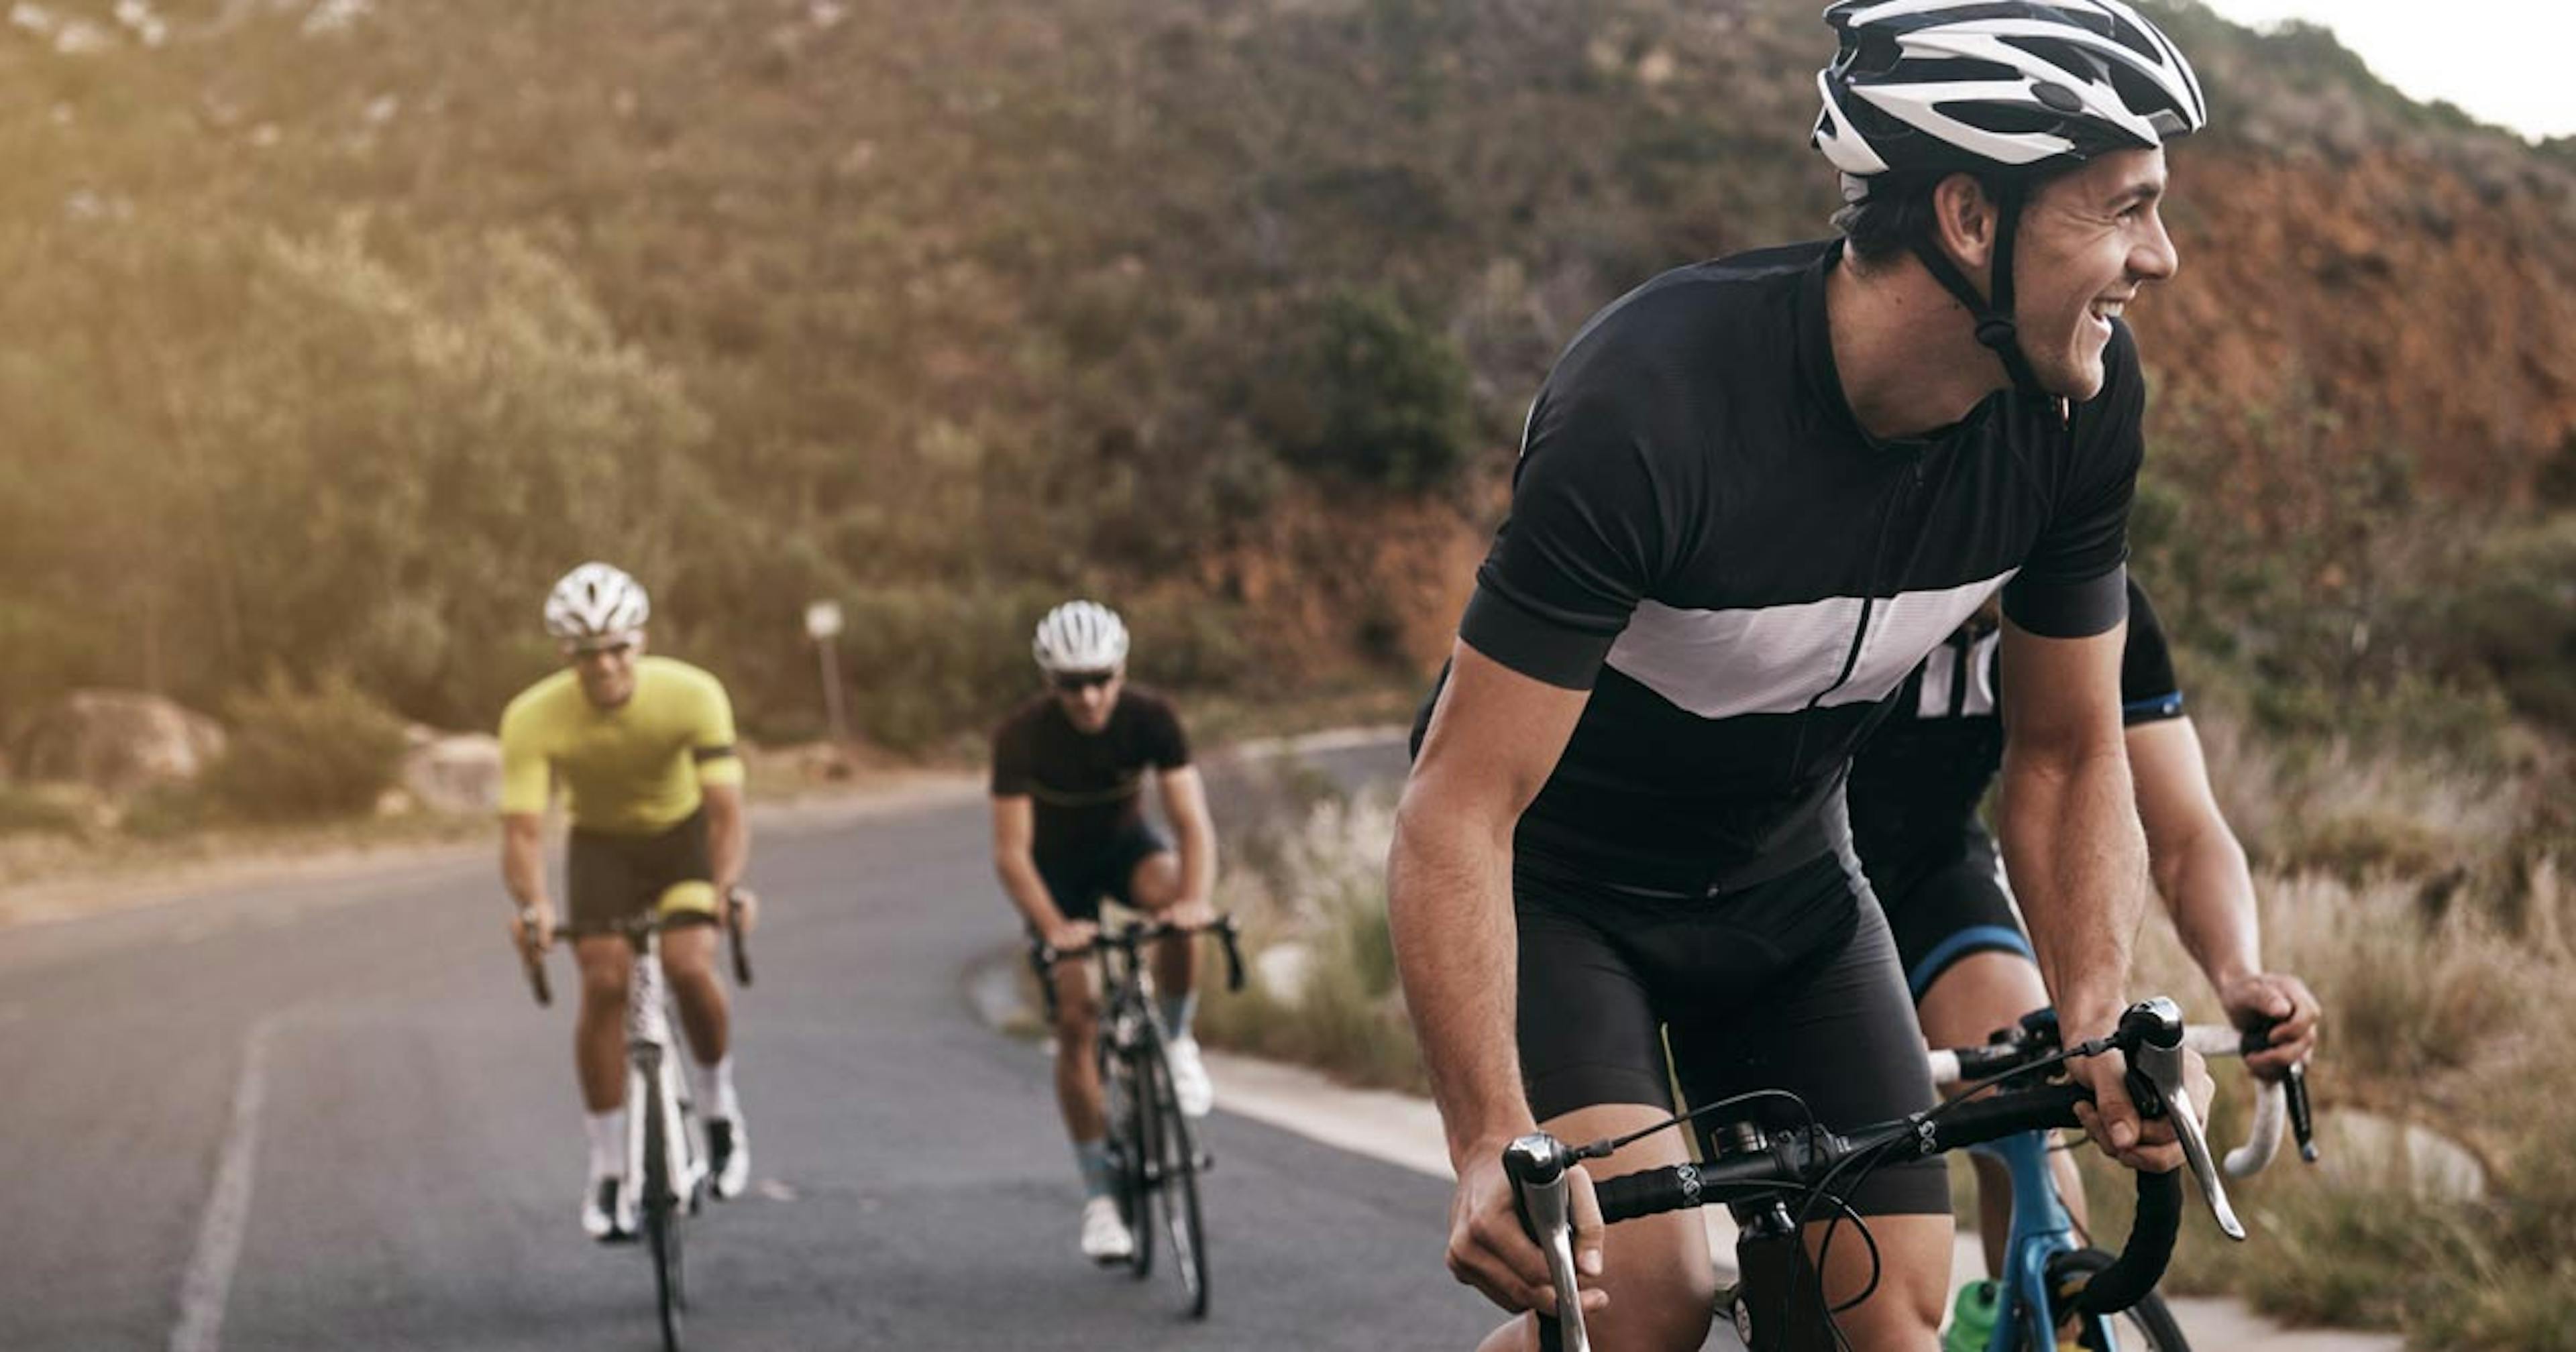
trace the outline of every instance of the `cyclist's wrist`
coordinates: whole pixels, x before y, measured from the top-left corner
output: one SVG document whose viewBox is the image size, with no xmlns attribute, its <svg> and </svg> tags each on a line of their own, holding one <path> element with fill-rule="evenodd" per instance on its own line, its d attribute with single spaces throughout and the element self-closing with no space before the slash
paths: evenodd
<svg viewBox="0 0 2576 1352">
<path fill-rule="evenodd" d="M 1463 1175 L 1472 1162 L 1499 1159 L 1505 1147 L 1513 1141 L 1538 1129 L 1536 1120 L 1524 1109 L 1516 1113 L 1498 1113 L 1480 1116 L 1474 1124 L 1449 1134 L 1447 1143 L 1454 1171 Z"/>
</svg>

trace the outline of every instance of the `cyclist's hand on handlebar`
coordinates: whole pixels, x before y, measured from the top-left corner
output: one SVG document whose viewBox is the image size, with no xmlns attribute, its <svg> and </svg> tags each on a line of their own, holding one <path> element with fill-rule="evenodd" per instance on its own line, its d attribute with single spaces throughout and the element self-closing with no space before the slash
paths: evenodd
<svg viewBox="0 0 2576 1352">
<path fill-rule="evenodd" d="M 2113 1049 L 2098 1055 L 2073 1057 L 2067 1063 L 2071 1079 L 2090 1090 L 2094 1102 L 2076 1104 L 2077 1118 L 2089 1136 L 2105 1153 L 2129 1168 L 2158 1173 L 2171 1171 L 2183 1163 L 2183 1153 L 2169 1121 L 2143 1119 L 2129 1093 L 2125 1079 L 2130 1065 L 2125 1055 Z M 2199 1074 L 2199 1083 L 2207 1083 L 2205 1068 Z"/>
<path fill-rule="evenodd" d="M 739 927 L 741 934 L 747 937 L 756 930 L 760 908 L 757 894 L 748 888 L 738 884 L 729 888 L 726 893 L 726 901 L 732 916 Z"/>
<path fill-rule="evenodd" d="M 2276 1080 L 2315 1049 L 2321 1011 L 2319 1002 L 2302 980 L 2290 974 L 2262 972 L 2238 978 L 2220 990 L 2221 1001 L 2231 1022 L 2241 1029 L 2255 1028 L 2265 1021 L 2272 1021 L 2269 1049 L 2244 1058 L 2248 1070 L 2263 1080 Z"/>
<path fill-rule="evenodd" d="M 1163 912 L 1158 918 L 1169 925 L 1186 929 L 1202 929 L 1214 925 L 1219 917 L 1211 901 L 1200 898 L 1182 900 Z"/>
<path fill-rule="evenodd" d="M 1453 1197 L 1447 1264 L 1454 1278 L 1476 1289 L 1506 1311 L 1553 1311 L 1556 1300 L 1546 1257 L 1524 1228 L 1511 1183 L 1501 1162 L 1505 1141 L 1495 1141 L 1476 1149 L 1468 1157 Z M 1568 1198 L 1577 1270 L 1585 1276 L 1596 1277 L 1602 1272 L 1603 1226 L 1592 1182 L 1582 1166 L 1567 1170 Z M 1609 1301 L 1606 1291 L 1585 1288 L 1579 1295 L 1586 1313 L 1602 1310 Z"/>
<path fill-rule="evenodd" d="M 1073 953 L 1088 948 L 1097 936 L 1099 928 L 1096 921 L 1061 919 L 1047 928 L 1044 935 L 1044 942 L 1060 955 Z"/>
<path fill-rule="evenodd" d="M 556 914 L 550 901 L 541 900 L 512 914 L 507 925 L 514 945 L 524 951 L 531 948 L 540 953 L 548 951 L 553 943 Z"/>
</svg>

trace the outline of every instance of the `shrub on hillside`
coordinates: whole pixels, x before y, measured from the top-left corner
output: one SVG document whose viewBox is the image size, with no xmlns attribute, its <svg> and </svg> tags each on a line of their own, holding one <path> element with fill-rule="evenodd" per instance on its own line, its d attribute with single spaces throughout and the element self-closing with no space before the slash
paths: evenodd
<svg viewBox="0 0 2576 1352">
<path fill-rule="evenodd" d="M 205 782 L 208 796 L 230 813 L 250 820 L 309 820 L 371 812 L 381 794 L 395 783 L 406 744 L 402 722 L 342 677 L 329 677 L 307 693 L 274 675 L 260 692 L 236 697 L 228 707 L 234 729 L 224 754 L 210 769 Z"/>
<path fill-rule="evenodd" d="M 32 789 L 0 784 L 0 836 L 15 834 L 79 835 L 85 827 L 84 815 L 77 804 L 61 796 Z"/>
<path fill-rule="evenodd" d="M 1363 486 L 1416 492 L 1448 483 L 1465 463 L 1474 428 L 1467 364 L 1455 344 L 1382 291 L 1344 291 L 1329 296 L 1290 378 L 1276 382 L 1259 413 L 1273 444 L 1301 471 L 1345 479 Z"/>
</svg>

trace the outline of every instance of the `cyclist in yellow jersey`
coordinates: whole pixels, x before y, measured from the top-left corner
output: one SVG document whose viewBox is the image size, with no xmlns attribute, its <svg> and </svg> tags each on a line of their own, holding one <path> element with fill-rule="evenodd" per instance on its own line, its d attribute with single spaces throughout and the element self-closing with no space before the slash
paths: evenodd
<svg viewBox="0 0 2576 1352">
<path fill-rule="evenodd" d="M 719 902 L 734 908 L 746 933 L 757 920 L 756 898 L 739 884 L 750 846 L 730 704 L 722 684 L 709 673 L 673 659 L 643 655 L 650 599 L 634 578 L 596 561 L 565 575 L 548 598 L 544 617 L 568 664 L 514 698 L 501 718 L 503 873 L 519 911 L 511 923 L 514 940 L 550 943 L 556 911 L 546 889 L 541 823 L 554 783 L 566 789 L 571 826 L 566 869 L 572 927 L 580 929 L 654 909 L 681 925 L 664 932 L 660 956 L 697 1066 L 714 1196 L 737 1196 L 748 1179 L 748 1149 L 729 1047 L 729 1007 L 714 961 Z M 623 1017 L 633 954 L 617 935 L 591 934 L 575 941 L 582 982 L 575 1043 L 577 1070 L 588 1117 L 589 1163 L 582 1205 L 583 1229 L 603 1242 L 633 1236 L 633 1199 L 621 1196 L 625 1133 Z"/>
</svg>

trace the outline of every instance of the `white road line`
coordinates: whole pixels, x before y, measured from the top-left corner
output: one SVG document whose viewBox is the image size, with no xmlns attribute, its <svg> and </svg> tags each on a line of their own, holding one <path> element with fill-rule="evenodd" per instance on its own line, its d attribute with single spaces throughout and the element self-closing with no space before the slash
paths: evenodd
<svg viewBox="0 0 2576 1352">
<path fill-rule="evenodd" d="M 225 1143 L 202 1218 L 192 1256 L 179 1290 L 179 1314 L 168 1344 L 169 1352 L 217 1352 L 220 1346 L 223 1318 L 250 1211 L 261 1110 L 264 1098 L 268 1051 L 277 1015 L 260 1018 L 247 1034 Z"/>
</svg>

